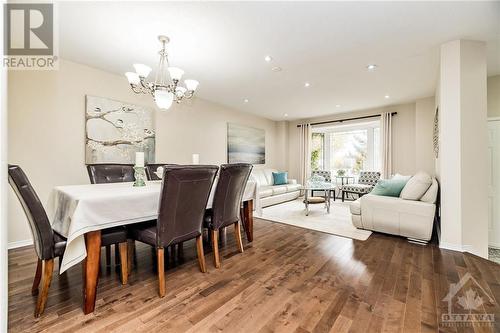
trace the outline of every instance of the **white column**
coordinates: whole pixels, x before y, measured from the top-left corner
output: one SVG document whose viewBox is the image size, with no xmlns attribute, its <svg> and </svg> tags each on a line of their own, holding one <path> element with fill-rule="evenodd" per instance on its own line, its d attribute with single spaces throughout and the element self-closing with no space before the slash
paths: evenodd
<svg viewBox="0 0 500 333">
<path fill-rule="evenodd" d="M 440 81 L 439 85 L 440 141 L 439 171 L 441 186 L 441 247 L 470 252 L 483 257 L 487 257 L 488 234 L 487 195 L 487 149 L 486 48 L 483 42 L 457 40 L 443 44 L 441 48 Z"/>
</svg>

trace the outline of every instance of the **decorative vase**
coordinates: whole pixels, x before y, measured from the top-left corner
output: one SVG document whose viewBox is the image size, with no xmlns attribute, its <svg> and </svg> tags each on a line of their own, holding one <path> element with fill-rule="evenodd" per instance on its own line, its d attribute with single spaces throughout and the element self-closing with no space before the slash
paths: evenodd
<svg viewBox="0 0 500 333">
<path fill-rule="evenodd" d="M 133 185 L 135 187 L 141 187 L 146 185 L 145 180 L 146 177 L 145 172 L 145 167 L 142 167 L 134 166 L 134 173 L 135 181 Z"/>
</svg>

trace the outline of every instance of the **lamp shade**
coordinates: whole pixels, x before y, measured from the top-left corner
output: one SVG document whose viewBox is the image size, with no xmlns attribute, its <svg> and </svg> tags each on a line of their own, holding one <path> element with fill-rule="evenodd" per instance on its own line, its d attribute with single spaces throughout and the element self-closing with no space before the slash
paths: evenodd
<svg viewBox="0 0 500 333">
<path fill-rule="evenodd" d="M 140 78 L 138 74 L 133 72 L 126 72 L 125 74 L 127 78 L 129 83 L 132 84 L 136 85 L 140 83 Z"/>
<path fill-rule="evenodd" d="M 169 66 L 168 71 L 172 80 L 180 80 L 184 74 L 184 72 L 182 69 L 175 67 L 170 67 Z"/>
<path fill-rule="evenodd" d="M 195 80 L 189 79 L 184 81 L 186 88 L 190 91 L 194 91 L 196 90 L 198 85 L 199 85 L 199 82 Z"/>
<path fill-rule="evenodd" d="M 143 64 L 135 64 L 133 65 L 136 72 L 140 77 L 142 77 L 146 78 L 150 73 L 152 69 L 148 66 Z"/>
<path fill-rule="evenodd" d="M 165 90 L 155 90 L 154 94 L 154 98 L 157 105 L 160 109 L 168 110 L 171 106 L 173 101 L 173 94 Z"/>
</svg>

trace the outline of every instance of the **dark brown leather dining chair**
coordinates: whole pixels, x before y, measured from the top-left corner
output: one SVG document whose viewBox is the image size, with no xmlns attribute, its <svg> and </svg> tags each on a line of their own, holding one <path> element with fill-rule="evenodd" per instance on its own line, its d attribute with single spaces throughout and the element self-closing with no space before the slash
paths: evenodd
<svg viewBox="0 0 500 333">
<path fill-rule="evenodd" d="M 200 270 L 206 272 L 202 238 L 202 226 L 204 214 L 211 190 L 218 168 L 217 166 L 209 166 L 198 165 L 194 166 L 167 166 L 164 171 L 162 187 L 160 195 L 159 213 L 156 225 L 138 224 L 129 227 L 129 237 L 155 247 L 157 252 L 157 262 L 159 289 L 160 298 L 166 295 L 164 271 L 164 248 L 196 238 L 197 252 Z"/>
<path fill-rule="evenodd" d="M 135 181 L 133 165 L 131 164 L 88 164 L 87 169 L 91 183 L 93 184 L 110 183 L 127 182 L 131 182 Z"/>
<path fill-rule="evenodd" d="M 34 316 L 38 317 L 42 314 L 45 308 L 52 276 L 54 264 L 54 258 L 59 256 L 59 266 L 66 247 L 66 238 L 54 231 L 48 218 L 45 210 L 38 196 L 23 170 L 18 165 L 9 165 L 8 169 L 9 183 L 16 194 L 22 206 L 28 220 L 34 243 L 35 251 L 38 257 L 37 267 L 32 287 L 32 295 L 38 295 Z M 126 234 L 122 228 L 110 228 L 102 231 L 102 245 L 105 246 L 111 244 L 120 243 L 120 259 L 122 263 L 121 275 L 123 284 L 126 284 L 128 276 L 126 268 L 127 254 L 127 242 Z M 42 287 L 39 294 L 38 290 L 40 282 L 42 282 Z"/>
<path fill-rule="evenodd" d="M 224 164 L 220 166 L 219 176 L 213 202 L 212 208 L 206 211 L 204 222 L 204 226 L 209 229 L 213 251 L 214 261 L 215 268 L 220 268 L 220 259 L 218 245 L 218 236 L 219 230 L 228 226 L 234 225 L 235 231 L 235 237 L 239 252 L 243 252 L 243 247 L 240 230 L 241 220 L 241 207 L 244 191 L 253 166 L 250 164 L 241 163 L 237 164 Z"/>
<path fill-rule="evenodd" d="M 87 169 L 89 176 L 91 184 L 114 183 L 127 182 L 131 182 L 135 181 L 134 173 L 133 164 L 88 164 Z M 109 245 L 105 247 L 106 257 L 106 265 L 109 266 L 111 265 L 111 246 Z M 115 246 L 115 261 L 118 265 L 119 250 Z"/>
<path fill-rule="evenodd" d="M 154 164 L 147 164 L 146 167 L 146 176 L 148 180 L 156 181 L 161 179 L 156 173 L 158 167 L 173 166 L 177 165 L 176 164 L 158 163 Z"/>
</svg>

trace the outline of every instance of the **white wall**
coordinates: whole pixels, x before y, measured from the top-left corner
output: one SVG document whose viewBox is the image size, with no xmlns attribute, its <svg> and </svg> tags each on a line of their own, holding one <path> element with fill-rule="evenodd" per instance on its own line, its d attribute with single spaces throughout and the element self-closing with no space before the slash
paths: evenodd
<svg viewBox="0 0 500 333">
<path fill-rule="evenodd" d="M 435 175 L 435 159 L 433 141 L 433 133 L 435 110 L 435 98 L 432 97 L 416 100 L 415 119 L 415 170 L 422 170 L 432 175 Z"/>
<path fill-rule="evenodd" d="M 384 112 L 397 112 L 393 119 L 393 172 L 408 175 L 414 174 L 417 171 L 424 170 L 434 175 L 432 139 L 432 124 L 434 113 L 434 98 L 430 97 L 418 101 L 418 103 L 412 103 L 396 105 L 385 107 L 333 115 L 328 117 L 312 118 L 289 122 L 289 131 L 288 164 L 290 173 L 293 177 L 297 177 L 299 164 L 298 155 L 299 135 L 299 131 L 296 125 L 300 123 L 328 121 L 349 118 L 371 115 L 378 115 Z"/>
<path fill-rule="evenodd" d="M 7 332 L 8 326 L 8 256 L 7 245 L 8 239 L 7 235 L 8 231 L 7 224 L 7 91 L 6 87 L 7 79 L 7 70 L 2 66 L 0 69 L 0 332 Z M 3 24 L 0 24 L 0 35 L 3 35 Z M 3 43 L 0 44 L 0 54 L 3 54 Z M 2 5 L 6 2 L 1 1 Z"/>
<path fill-rule="evenodd" d="M 75 184 L 84 184 L 89 182 L 84 162 L 85 114 L 85 94 L 106 97 L 132 103 L 155 107 L 150 96 L 133 94 L 130 89 L 125 77 L 112 74 L 86 66 L 62 60 L 59 71 L 26 71 L 10 72 L 8 80 L 9 110 L 9 147 L 8 162 L 21 165 L 28 175 L 43 203 L 46 203 L 51 189 L 56 185 Z M 283 125 L 270 120 L 233 110 L 218 104 L 197 98 L 184 105 L 175 106 L 168 112 L 156 111 L 156 162 L 183 163 L 190 163 L 192 153 L 200 153 L 200 162 L 218 164 L 226 162 L 226 131 L 227 121 L 265 129 L 266 133 L 266 166 L 284 168 L 286 163 L 286 157 L 283 153 L 284 142 L 279 141 L 286 138 L 286 131 Z M 9 210 L 8 215 L 9 227 L 8 238 L 10 243 L 21 242 L 31 238 L 26 220 L 17 199 L 9 189 Z"/>
</svg>

